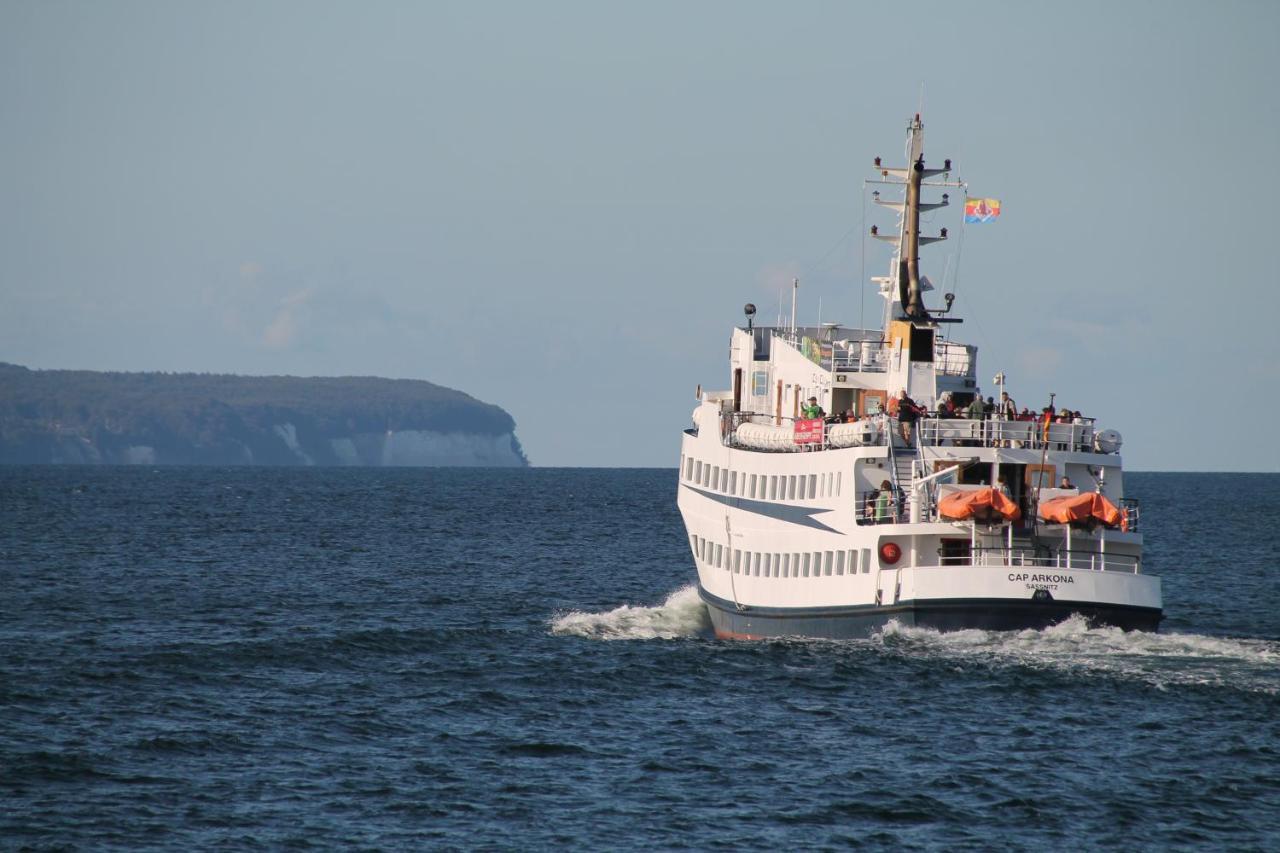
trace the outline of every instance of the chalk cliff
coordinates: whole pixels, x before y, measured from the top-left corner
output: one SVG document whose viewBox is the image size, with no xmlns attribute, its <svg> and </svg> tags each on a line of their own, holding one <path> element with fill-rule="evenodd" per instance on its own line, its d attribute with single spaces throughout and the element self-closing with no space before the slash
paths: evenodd
<svg viewBox="0 0 1280 853">
<path fill-rule="evenodd" d="M 254 377 L 229 375 L 36 370 L 0 362 L 0 464 L 192 464 L 400 466 L 524 466 L 529 464 L 515 435 L 515 422 L 506 411 L 458 391 L 424 381 L 367 377 L 303 378 L 282 376 Z"/>
</svg>

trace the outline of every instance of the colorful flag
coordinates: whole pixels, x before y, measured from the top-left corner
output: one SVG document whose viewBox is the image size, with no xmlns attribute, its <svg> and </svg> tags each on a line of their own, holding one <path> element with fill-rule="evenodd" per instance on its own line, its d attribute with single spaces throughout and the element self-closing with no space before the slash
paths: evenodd
<svg viewBox="0 0 1280 853">
<path fill-rule="evenodd" d="M 983 223 L 991 221 L 1000 215 L 1001 203 L 999 199 L 987 198 L 967 198 L 965 204 L 965 211 L 964 222 L 969 223 Z"/>
</svg>

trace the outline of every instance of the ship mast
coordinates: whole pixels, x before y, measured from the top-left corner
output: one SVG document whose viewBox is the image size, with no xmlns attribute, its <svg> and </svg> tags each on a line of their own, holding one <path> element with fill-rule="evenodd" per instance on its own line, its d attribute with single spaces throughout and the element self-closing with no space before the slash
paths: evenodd
<svg viewBox="0 0 1280 853">
<path fill-rule="evenodd" d="M 872 227 L 871 236 L 897 244 L 890 277 L 876 279 L 888 287 L 884 288 L 886 297 L 891 303 L 895 301 L 891 287 L 896 285 L 898 311 L 888 311 L 887 319 L 902 319 L 927 322 L 935 321 L 923 303 L 921 276 L 919 270 L 919 251 L 921 246 L 947 239 L 946 228 L 937 236 L 923 237 L 920 232 L 920 212 L 949 205 L 949 196 L 944 194 L 941 202 L 929 203 L 921 201 L 922 186 L 962 186 L 958 183 L 925 183 L 926 179 L 936 175 L 950 173 L 952 163 L 948 158 L 941 169 L 926 168 L 923 154 L 923 125 L 918 112 L 909 124 L 906 150 L 909 166 L 902 168 L 883 167 L 880 156 L 875 158 L 875 165 L 884 180 L 874 182 L 904 187 L 903 201 L 882 200 L 878 191 L 872 195 L 876 204 L 898 210 L 900 219 L 898 235 L 880 234 L 877 227 Z"/>
</svg>

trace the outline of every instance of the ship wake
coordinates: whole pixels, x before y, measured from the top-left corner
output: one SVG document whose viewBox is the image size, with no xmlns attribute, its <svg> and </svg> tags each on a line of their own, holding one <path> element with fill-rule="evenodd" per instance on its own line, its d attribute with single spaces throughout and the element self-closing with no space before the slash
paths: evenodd
<svg viewBox="0 0 1280 853">
<path fill-rule="evenodd" d="M 915 656 L 936 656 L 945 660 L 995 666 L 1011 665 L 1085 675 L 1105 675 L 1144 681 L 1159 689 L 1186 686 L 1232 687 L 1252 692 L 1280 694 L 1280 641 L 1175 633 L 1126 632 L 1114 627 L 1091 627 L 1083 617 L 1075 616 L 1048 629 L 1007 632 L 972 630 L 943 632 L 891 623 L 873 637 L 872 642 L 889 652 Z"/>
<path fill-rule="evenodd" d="M 711 630 L 710 621 L 695 585 L 689 585 L 670 594 L 662 604 L 652 607 L 624 605 L 602 613 L 572 612 L 554 618 L 551 623 L 551 632 L 556 635 L 585 637 L 590 639 L 613 640 L 673 639 L 705 635 Z"/>
</svg>

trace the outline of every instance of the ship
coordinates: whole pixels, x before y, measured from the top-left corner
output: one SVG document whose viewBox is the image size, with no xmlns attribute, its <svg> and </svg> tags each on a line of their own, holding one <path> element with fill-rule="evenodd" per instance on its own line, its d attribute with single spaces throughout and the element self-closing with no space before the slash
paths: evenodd
<svg viewBox="0 0 1280 853">
<path fill-rule="evenodd" d="M 897 214 L 897 230 L 874 226 L 864 235 L 892 246 L 888 274 L 870 279 L 884 300 L 880 329 L 847 328 L 837 323 L 797 326 L 795 282 L 789 322 L 757 326 L 755 305 L 745 305 L 745 322 L 731 330 L 729 389 L 698 392 L 691 426 L 682 433 L 677 500 L 697 573 L 699 593 L 718 637 L 740 639 L 781 637 L 852 638 L 869 636 L 891 622 L 940 630 L 1040 630 L 1078 615 L 1090 624 L 1155 632 L 1164 614 L 1160 577 L 1144 571 L 1140 504 L 1125 494 L 1120 431 L 1102 428 L 1095 417 L 1053 404 L 1017 409 L 1001 372 L 993 380 L 999 392 L 982 397 L 975 346 L 958 341 L 953 294 L 928 307 L 935 289 L 920 268 L 920 249 L 948 238 L 947 229 L 921 234 L 921 213 L 949 206 L 951 192 L 969 192 L 949 161 L 926 166 L 923 123 L 918 113 L 907 123 L 906 164 L 891 166 L 874 157 L 875 176 L 864 183 L 876 205 Z"/>
</svg>

